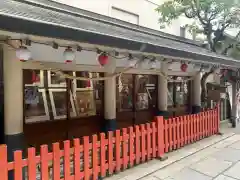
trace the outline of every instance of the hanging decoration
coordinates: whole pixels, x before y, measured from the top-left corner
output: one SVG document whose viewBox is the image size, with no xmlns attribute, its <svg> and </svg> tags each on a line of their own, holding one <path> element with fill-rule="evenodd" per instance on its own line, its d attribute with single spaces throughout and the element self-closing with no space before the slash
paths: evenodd
<svg viewBox="0 0 240 180">
<path fill-rule="evenodd" d="M 189 66 L 185 63 L 182 63 L 180 68 L 182 72 L 186 72 L 188 67 Z"/>
<path fill-rule="evenodd" d="M 133 67 L 127 67 L 122 70 L 124 71 L 119 72 L 115 72 L 109 76 L 105 77 L 80 77 L 72 76 L 61 71 L 63 70 L 56 68 L 49 68 L 43 67 L 42 70 L 49 70 L 52 72 L 56 73 L 59 77 L 77 80 L 86 81 L 101 81 L 106 80 L 113 77 L 121 77 L 121 75 L 136 66 L 143 62 L 146 58 L 145 56 L 140 60 L 136 60 L 136 63 L 132 63 Z M 26 61 L 30 59 L 31 57 L 31 52 L 24 46 L 20 46 L 16 51 L 16 56 L 22 61 Z M 111 55 L 107 52 L 103 52 L 102 50 L 98 49 L 97 50 L 98 55 L 99 53 L 98 59 L 99 63 L 103 66 L 107 64 L 109 60 L 108 53 L 110 57 Z M 69 45 L 66 49 L 63 54 L 66 63 L 68 63 L 72 62 L 75 58 L 75 53 Z M 166 75 L 157 69 L 156 72 L 157 73 L 166 79 L 171 82 L 178 82 L 178 80 L 172 80 Z M 188 66 L 186 63 L 182 63 L 180 69 L 186 73 Z M 92 50 L 88 49 L 85 49 L 79 46 L 78 45 L 77 50 L 79 52 L 83 50 L 89 51 L 96 52 L 96 49 Z M 55 44 L 54 43 L 53 48 L 58 49 L 58 47 L 66 47 L 65 45 L 61 45 Z M 34 43 L 49 45 L 49 43 L 46 43 L 34 41 Z M 194 77 L 195 76 L 192 77 L 184 80 L 184 81 L 188 81 L 193 79 Z M 129 60 L 133 59 L 133 58 L 132 54 L 129 54 Z M 155 67 L 155 62 L 151 63 L 151 68 Z M 33 62 L 40 64 L 41 66 L 45 66 L 42 63 L 38 62 Z M 115 59 L 118 54 L 120 53 L 116 52 L 115 53 L 115 57 L 113 56 Z M 13 47 L 12 45 L 6 42 L 5 43 L 10 46 Z M 196 73 L 197 74 L 201 73 L 200 72 L 200 71 Z M 125 57 L 123 58 L 118 58 L 120 59 L 124 59 Z M 155 58 L 151 59 L 155 61 Z M 18 40 L 21 41 L 21 39 Z M 183 81 L 182 79 L 181 82 Z"/>
<path fill-rule="evenodd" d="M 204 66 L 201 65 L 200 70 L 200 71 L 202 74 L 205 70 Z"/>
<path fill-rule="evenodd" d="M 63 54 L 65 62 L 66 63 L 72 63 L 75 59 L 75 53 L 72 49 L 71 47 L 67 47 Z"/>
<path fill-rule="evenodd" d="M 20 46 L 16 51 L 16 56 L 19 60 L 23 62 L 28 61 L 31 57 L 31 52 L 27 49 L 28 48 L 24 46 Z"/>
<path fill-rule="evenodd" d="M 131 53 L 130 55 L 129 53 L 128 58 L 128 66 L 132 68 L 136 66 L 137 60 L 138 59 L 134 59 Z"/>
<path fill-rule="evenodd" d="M 137 59 L 129 59 L 128 64 L 128 66 L 132 68 L 136 66 L 137 62 Z"/>
<path fill-rule="evenodd" d="M 156 69 L 157 65 L 155 60 L 150 60 L 149 63 L 150 69 Z"/>
<path fill-rule="evenodd" d="M 99 65 L 100 64 L 102 66 L 106 66 L 104 65 L 108 64 L 109 60 L 109 58 L 105 52 L 104 52 L 102 53 L 98 56 Z"/>
</svg>

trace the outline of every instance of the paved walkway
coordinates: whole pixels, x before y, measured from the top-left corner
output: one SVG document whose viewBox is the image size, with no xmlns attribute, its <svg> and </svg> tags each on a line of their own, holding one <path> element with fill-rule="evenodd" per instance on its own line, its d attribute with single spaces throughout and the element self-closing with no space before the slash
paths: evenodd
<svg viewBox="0 0 240 180">
<path fill-rule="evenodd" d="M 153 160 L 149 162 L 123 172 L 119 174 L 105 179 L 110 180 L 194 180 L 240 180 L 240 135 L 239 130 L 228 129 L 223 136 L 215 136 L 208 138 L 202 140 L 194 144 L 185 147 L 177 151 L 167 154 L 168 158 L 167 160 L 162 162 L 158 160 Z"/>
<path fill-rule="evenodd" d="M 193 180 L 191 179 L 200 180 L 231 180 L 240 179 L 240 135 L 235 135 L 207 148 L 200 151 L 177 162 L 147 176 L 140 179 L 149 180 Z"/>
</svg>

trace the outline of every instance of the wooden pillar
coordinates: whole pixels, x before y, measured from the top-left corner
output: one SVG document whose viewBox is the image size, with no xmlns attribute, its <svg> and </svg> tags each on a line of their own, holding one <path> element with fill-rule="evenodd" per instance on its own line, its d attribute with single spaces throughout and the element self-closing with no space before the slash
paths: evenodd
<svg viewBox="0 0 240 180">
<path fill-rule="evenodd" d="M 168 106 L 168 81 L 165 76 L 159 75 L 158 78 L 158 111 L 157 115 L 160 116 L 168 116 L 168 108 L 167 110 Z M 166 77 L 167 75 L 167 69 L 168 69 L 166 64 L 164 63 L 161 64 L 161 69 L 162 73 L 164 73 Z"/>
<path fill-rule="evenodd" d="M 236 102 L 237 98 L 236 99 L 237 91 L 237 86 L 236 82 L 233 82 L 232 85 L 232 106 L 231 115 L 231 119 L 232 127 L 234 127 L 235 129 L 237 122 L 237 100 Z"/>
<path fill-rule="evenodd" d="M 193 92 L 192 95 L 193 93 L 192 101 L 193 99 L 192 104 L 192 113 L 195 114 L 201 112 L 201 73 L 199 73 L 194 77 L 193 82 L 193 89 L 192 87 Z"/>
<path fill-rule="evenodd" d="M 107 131 L 111 131 L 116 130 L 117 126 L 116 121 L 116 77 L 113 77 L 106 80 L 105 79 L 104 86 L 104 117 L 105 121 L 104 126 L 105 127 L 104 129 L 107 133 Z M 105 76 L 111 76 L 111 73 L 105 73 Z"/>
<path fill-rule="evenodd" d="M 15 50 L 7 46 L 4 46 L 4 52 L 3 50 L 4 58 L 3 64 L 4 72 L 4 125 L 5 143 L 8 148 L 8 161 L 13 161 L 13 152 L 17 150 L 22 150 L 24 147 L 23 121 L 23 83 L 22 62 L 17 60 Z M 9 172 L 9 180 L 14 179 L 13 172 Z"/>
<path fill-rule="evenodd" d="M 3 46 L 0 45 L 0 144 L 4 144 L 4 80 L 3 63 L 4 58 L 3 55 Z"/>
</svg>

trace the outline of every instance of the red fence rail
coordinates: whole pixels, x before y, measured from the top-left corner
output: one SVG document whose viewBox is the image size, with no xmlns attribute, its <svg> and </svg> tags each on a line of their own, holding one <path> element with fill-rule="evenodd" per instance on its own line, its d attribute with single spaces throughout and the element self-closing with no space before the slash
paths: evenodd
<svg viewBox="0 0 240 180">
<path fill-rule="evenodd" d="M 26 176 L 28 180 L 34 180 L 38 179 L 47 180 L 51 179 L 56 180 L 77 180 L 82 179 L 87 180 L 92 179 L 96 180 L 99 177 L 104 177 L 124 170 L 138 164 L 143 163 L 157 157 L 161 157 L 168 152 L 180 148 L 185 145 L 199 140 L 212 135 L 218 133 L 219 129 L 219 117 L 218 108 L 210 110 L 193 115 L 188 115 L 164 120 L 163 117 L 159 117 L 153 122 L 110 132 L 106 135 L 102 132 L 100 136 L 94 135 L 91 138 L 87 136 L 82 138 L 84 142 L 80 143 L 80 139 L 74 139 L 72 146 L 69 140 L 64 141 L 64 148 L 60 149 L 59 143 L 53 143 L 52 152 L 48 152 L 48 145 L 42 145 L 40 151 L 40 155 L 36 155 L 35 147 L 27 149 L 27 158 L 23 159 L 22 151 L 14 151 L 14 161 L 10 162 L 7 161 L 7 149 L 6 145 L 0 146 L 0 180 L 8 180 L 8 171 L 14 172 L 14 180 L 23 180 Z"/>
</svg>

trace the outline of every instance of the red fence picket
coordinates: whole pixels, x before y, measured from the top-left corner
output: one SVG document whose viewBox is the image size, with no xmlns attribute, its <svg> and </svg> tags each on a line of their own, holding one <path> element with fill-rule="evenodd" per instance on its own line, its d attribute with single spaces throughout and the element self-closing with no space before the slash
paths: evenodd
<svg viewBox="0 0 240 180">
<path fill-rule="evenodd" d="M 165 146 L 164 151 L 165 153 L 169 151 L 170 143 L 169 134 L 169 130 L 170 128 L 169 123 L 170 121 L 169 120 L 165 120 L 164 123 L 164 142 Z"/>
<path fill-rule="evenodd" d="M 35 148 L 29 148 L 27 152 L 28 157 L 25 159 L 22 158 L 22 151 L 18 151 L 14 152 L 14 162 L 7 162 L 7 149 L 6 145 L 0 146 L 0 180 L 8 180 L 8 171 L 14 171 L 14 180 L 23 180 L 23 175 L 27 174 L 29 180 L 35 180 L 40 174 L 42 179 L 48 179 L 53 175 L 52 180 L 67 179 L 72 179 L 77 180 L 82 179 L 87 180 L 92 179 L 96 179 L 100 176 L 105 177 L 121 171 L 140 163 L 143 163 L 157 157 L 161 157 L 168 152 L 180 148 L 185 145 L 199 140 L 219 132 L 219 112 L 218 108 L 210 110 L 194 115 L 188 115 L 164 120 L 163 117 L 157 117 L 153 122 L 145 124 L 138 125 L 113 132 L 108 132 L 107 136 L 103 132 L 98 136 L 96 135 L 83 137 L 83 144 L 80 144 L 80 139 L 74 139 L 72 147 L 69 140 L 65 141 L 63 149 L 60 149 L 59 143 L 53 143 L 52 152 L 48 152 L 48 145 L 41 145 L 40 155 L 35 155 Z M 26 169 L 22 167 L 28 167 Z"/>
<path fill-rule="evenodd" d="M 137 141 L 134 141 L 134 134 L 133 127 L 129 127 L 129 160 L 130 158 L 129 163 L 129 167 L 132 167 L 134 165 L 134 161 L 136 157 L 136 155 L 134 153 L 134 148 L 133 144 Z"/>
</svg>

